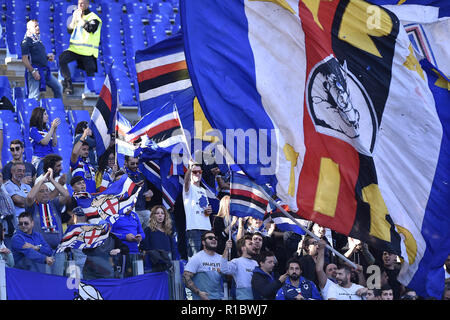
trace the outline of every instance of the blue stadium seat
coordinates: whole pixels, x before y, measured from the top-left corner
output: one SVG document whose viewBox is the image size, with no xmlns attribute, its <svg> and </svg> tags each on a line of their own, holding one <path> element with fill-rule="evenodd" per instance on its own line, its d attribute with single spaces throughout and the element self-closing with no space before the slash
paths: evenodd
<svg viewBox="0 0 450 320">
<path fill-rule="evenodd" d="M 171 3 L 167 2 L 158 2 L 151 4 L 151 12 L 154 14 L 160 14 L 169 18 L 173 13 L 174 12 Z"/>
<path fill-rule="evenodd" d="M 14 112 L 10 110 L 0 110 L 0 116 L 3 122 L 4 123 L 11 122 L 15 122 L 16 120 L 15 121 L 16 116 Z"/>
<path fill-rule="evenodd" d="M 45 98 L 41 100 L 41 106 L 46 108 L 49 111 L 55 111 L 64 112 L 64 107 L 63 100 L 61 99 L 49 98 Z"/>
<path fill-rule="evenodd" d="M 99 95 L 105 79 L 105 76 L 97 76 L 93 77 L 86 77 L 85 82 L 85 92 L 92 92 L 98 95 L 98 93 Z"/>
<path fill-rule="evenodd" d="M 0 76 L 0 98 L 4 96 L 10 100 L 11 102 L 15 101 L 13 99 L 12 91 L 10 85 L 9 80 L 7 76 Z"/>
<path fill-rule="evenodd" d="M 13 90 L 13 102 L 16 99 L 21 99 L 25 98 L 25 88 L 23 87 L 14 87 Z"/>
<path fill-rule="evenodd" d="M 134 2 L 128 2 L 127 4 L 126 2 L 127 13 L 130 14 L 141 15 L 145 15 L 149 13 L 147 6 L 147 4 Z"/>
</svg>

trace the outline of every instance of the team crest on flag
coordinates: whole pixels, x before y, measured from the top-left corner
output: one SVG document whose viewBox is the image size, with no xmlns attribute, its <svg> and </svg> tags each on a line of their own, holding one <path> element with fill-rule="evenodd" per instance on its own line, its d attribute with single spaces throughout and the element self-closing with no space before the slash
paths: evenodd
<svg viewBox="0 0 450 320">
<path fill-rule="evenodd" d="M 57 253 L 64 252 L 65 249 L 70 248 L 76 249 L 93 248 L 100 246 L 109 235 L 111 228 L 111 223 L 101 223 L 99 224 L 82 224 L 70 225 L 66 231 L 57 249 Z"/>
<path fill-rule="evenodd" d="M 378 125 L 373 104 L 363 85 L 358 80 L 348 69 L 346 61 L 341 65 L 334 56 L 329 56 L 317 64 L 312 70 L 307 84 L 306 101 L 311 117 L 318 132 L 332 136 L 350 143 L 360 152 L 364 154 L 369 155 L 373 152 Z"/>
</svg>

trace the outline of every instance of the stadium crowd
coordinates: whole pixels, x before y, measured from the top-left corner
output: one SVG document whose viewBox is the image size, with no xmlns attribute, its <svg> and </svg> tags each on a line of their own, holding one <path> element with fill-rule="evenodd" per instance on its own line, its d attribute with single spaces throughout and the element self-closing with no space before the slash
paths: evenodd
<svg viewBox="0 0 450 320">
<path fill-rule="evenodd" d="M 251 217 L 238 218 L 230 215 L 229 172 L 221 172 L 218 167 L 199 163 L 191 163 L 184 176 L 183 190 L 172 208 L 168 209 L 162 205 L 162 193 L 142 174 L 140 158 L 126 156 L 123 167 L 118 166 L 113 139 L 110 148 L 97 160 L 94 138 L 85 121 L 77 126 L 70 159 L 64 159 L 56 153 L 58 127 L 61 121 L 57 118 L 50 122 L 46 109 L 39 107 L 32 111 L 29 133 L 33 148 L 33 158 L 31 163 L 24 161 L 24 141 L 13 139 L 8 147 L 13 159 L 4 165 L 0 177 L 0 220 L 1 224 L 0 255 L 8 267 L 65 276 L 69 261 L 75 261 L 82 279 L 129 277 L 136 274 L 134 262 L 143 260 L 144 272 L 173 272 L 171 261 L 180 260 L 185 262 L 182 278 L 189 299 L 223 299 L 227 294 L 229 299 L 244 300 L 414 300 L 422 298 L 397 281 L 401 262 L 399 257 L 311 222 L 307 226 L 316 236 L 303 235 L 290 231 L 281 231 L 273 221 L 265 221 Z M 56 58 L 47 54 L 39 38 L 39 23 L 33 20 L 29 22 L 22 47 L 23 58 L 30 97 L 39 98 L 39 90 L 47 85 L 52 88 L 55 98 L 59 98 L 64 94 L 73 94 L 73 87 L 67 63 L 75 60 L 91 74 L 96 70 L 96 47 L 99 43 L 101 22 L 97 16 L 89 11 L 89 0 L 79 0 L 69 30 L 72 35 L 70 48 L 59 57 L 64 79 L 62 86 L 51 75 L 46 64 Z M 113 224 L 109 237 L 97 248 L 56 251 L 69 225 L 88 223 L 84 211 L 80 209 L 77 199 L 83 193 L 93 194 L 103 191 L 124 174 L 142 187 L 133 210 L 123 215 Z M 206 191 L 201 185 L 202 178 L 211 182 L 221 203 L 216 212 L 209 203 Z M 353 262 L 358 268 L 352 268 L 327 248 L 326 243 Z M 446 279 L 450 278 L 450 254 L 444 266 Z M 450 300 L 450 280 L 446 284 L 443 299 Z M 62 161 L 70 161 L 70 172 L 62 172 Z"/>
</svg>

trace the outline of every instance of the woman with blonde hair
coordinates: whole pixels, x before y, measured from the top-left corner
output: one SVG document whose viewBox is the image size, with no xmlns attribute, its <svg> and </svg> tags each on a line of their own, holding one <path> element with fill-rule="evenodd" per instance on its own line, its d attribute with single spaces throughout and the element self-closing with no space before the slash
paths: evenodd
<svg viewBox="0 0 450 320">
<path fill-rule="evenodd" d="M 144 260 L 144 267 L 147 269 L 155 269 L 155 256 L 167 257 L 169 261 L 179 259 L 179 255 L 175 238 L 173 234 L 172 225 L 172 220 L 170 214 L 164 206 L 160 205 L 156 205 L 151 210 L 148 226 L 144 230 L 145 238 L 141 243 L 140 248 L 146 253 L 146 257 Z"/>
<path fill-rule="evenodd" d="M 237 257 L 236 244 L 235 246 L 237 227 L 236 221 L 237 222 L 239 218 L 236 216 L 230 216 L 230 196 L 225 194 L 220 201 L 218 213 L 214 218 L 212 227 L 215 234 L 218 238 L 218 243 L 216 251 L 221 254 L 224 251 L 226 242 L 229 238 L 231 229 L 231 238 L 234 240 L 231 254 L 231 258 Z"/>
</svg>

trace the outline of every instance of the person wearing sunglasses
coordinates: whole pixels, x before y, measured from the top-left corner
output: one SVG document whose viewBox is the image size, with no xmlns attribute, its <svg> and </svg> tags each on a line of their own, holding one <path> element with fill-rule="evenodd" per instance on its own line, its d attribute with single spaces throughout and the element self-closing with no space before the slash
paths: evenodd
<svg viewBox="0 0 450 320">
<path fill-rule="evenodd" d="M 188 261 L 184 269 L 183 276 L 183 281 L 185 285 L 192 293 L 193 300 L 222 300 L 224 291 L 221 271 L 223 266 L 222 256 L 216 253 L 217 243 L 217 238 L 213 231 L 209 230 L 202 233 L 201 238 L 202 250 L 193 255 Z M 228 251 L 228 247 L 224 250 Z"/>
<path fill-rule="evenodd" d="M 52 256 L 52 250 L 39 232 L 34 231 L 34 223 L 32 215 L 28 212 L 24 212 L 19 215 L 19 230 L 17 230 L 12 239 L 12 251 L 15 263 L 15 267 L 20 269 L 37 272 L 46 273 L 46 265 L 52 266 L 55 260 Z"/>
<path fill-rule="evenodd" d="M 185 174 L 183 192 L 183 200 L 186 219 L 186 229 L 187 251 L 188 258 L 192 257 L 193 255 L 201 250 L 201 236 L 203 232 L 212 229 L 211 225 L 210 216 L 212 212 L 212 209 L 209 203 L 206 191 L 202 186 L 201 188 L 202 174 L 201 165 L 196 163 L 191 163 Z"/>
<path fill-rule="evenodd" d="M 11 179 L 11 169 L 14 163 L 24 163 L 25 167 L 25 176 L 22 182 L 28 184 L 32 187 L 34 183 L 36 176 L 36 169 L 30 162 L 24 161 L 23 156 L 25 150 L 24 148 L 24 144 L 21 140 L 15 139 L 10 142 L 10 146 L 9 150 L 13 159 L 7 163 L 2 170 L 4 182 Z"/>
<path fill-rule="evenodd" d="M 14 267 L 14 260 L 13 256 L 11 252 L 4 242 L 5 231 L 5 227 L 4 227 L 2 222 L 0 222 L 0 260 L 4 260 L 7 267 Z"/>
</svg>

